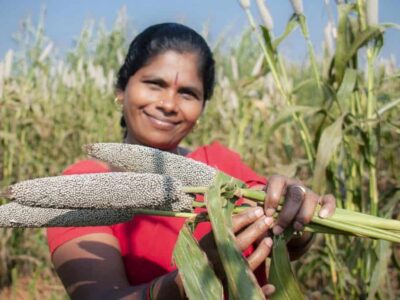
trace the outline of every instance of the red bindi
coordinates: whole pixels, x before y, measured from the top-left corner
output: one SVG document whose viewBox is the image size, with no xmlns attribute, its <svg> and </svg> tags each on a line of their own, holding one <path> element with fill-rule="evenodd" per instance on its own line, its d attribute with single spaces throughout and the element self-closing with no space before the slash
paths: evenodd
<svg viewBox="0 0 400 300">
<path fill-rule="evenodd" d="M 174 84 L 175 88 L 178 84 L 178 81 L 179 73 L 177 73 L 175 79 Z"/>
</svg>

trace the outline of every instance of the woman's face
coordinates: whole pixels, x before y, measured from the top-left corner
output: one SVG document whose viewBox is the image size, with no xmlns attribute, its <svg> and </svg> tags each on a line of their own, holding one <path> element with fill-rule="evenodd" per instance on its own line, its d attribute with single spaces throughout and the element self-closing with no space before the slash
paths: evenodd
<svg viewBox="0 0 400 300">
<path fill-rule="evenodd" d="M 123 104 L 123 112 L 127 127 L 127 142 L 140 144 L 164 150 L 174 151 L 180 142 L 192 129 L 202 112 L 204 101 L 203 83 L 198 71 L 197 54 L 191 53 L 180 53 L 173 51 L 168 51 L 154 57 L 144 66 L 131 76 L 124 91 L 118 91 L 118 98 Z"/>
</svg>

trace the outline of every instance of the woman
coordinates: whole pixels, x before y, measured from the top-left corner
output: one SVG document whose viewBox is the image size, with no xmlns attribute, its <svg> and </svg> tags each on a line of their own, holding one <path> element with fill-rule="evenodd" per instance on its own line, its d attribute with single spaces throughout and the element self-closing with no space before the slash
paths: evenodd
<svg viewBox="0 0 400 300">
<path fill-rule="evenodd" d="M 199 148 L 192 152 L 179 146 L 180 141 L 192 130 L 201 115 L 207 100 L 211 98 L 214 84 L 214 63 L 211 52 L 203 38 L 190 28 L 179 24 L 168 23 L 151 26 L 137 36 L 131 44 L 125 61 L 118 74 L 116 100 L 122 105 L 123 113 L 121 123 L 126 129 L 124 142 L 149 146 L 189 157 L 204 162 L 246 182 L 250 187 L 265 188 L 266 180 L 256 174 L 241 162 L 238 155 L 217 143 Z M 177 218 L 138 215 L 129 222 L 112 226 L 73 228 L 52 228 L 48 230 L 48 239 L 54 265 L 69 295 L 74 299 L 144 299 L 151 293 L 153 299 L 184 299 L 185 295 L 181 279 L 171 262 L 173 247 L 184 220 Z M 273 234 L 281 234 L 285 227 L 291 226 L 300 231 L 311 219 L 319 200 L 322 206 L 320 215 L 326 217 L 332 214 L 335 208 L 335 202 L 332 196 L 321 197 L 303 187 L 302 183 L 279 176 L 275 176 L 269 179 L 264 210 L 255 207 L 233 217 L 233 225 L 239 248 L 244 251 L 250 266 L 261 282 L 266 296 L 270 295 L 274 288 L 266 284 L 262 264 L 270 253 L 272 241 L 266 234 L 272 228 Z M 208 224 L 201 223 L 196 230 L 195 235 L 211 260 L 217 274 L 222 274 Z M 68 168 L 63 174 L 103 172 L 111 171 L 110 167 L 96 161 L 82 161 Z M 304 253 L 311 243 L 312 236 L 305 234 L 300 238 L 290 241 L 288 245 L 291 256 L 295 258 Z M 272 218 L 281 196 L 285 196 L 285 203 L 275 223 Z"/>
</svg>

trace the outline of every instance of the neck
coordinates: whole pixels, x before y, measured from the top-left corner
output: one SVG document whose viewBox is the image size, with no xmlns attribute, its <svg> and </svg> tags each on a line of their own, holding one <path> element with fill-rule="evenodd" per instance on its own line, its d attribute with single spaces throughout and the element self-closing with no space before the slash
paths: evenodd
<svg viewBox="0 0 400 300">
<path fill-rule="evenodd" d="M 186 155 L 185 150 L 184 148 L 177 146 L 170 149 L 161 149 L 160 148 L 149 145 L 144 144 L 140 142 L 133 137 L 128 134 L 124 140 L 124 143 L 129 144 L 147 146 L 145 147 L 150 147 L 159 149 L 163 151 L 165 151 L 179 155 Z"/>
</svg>

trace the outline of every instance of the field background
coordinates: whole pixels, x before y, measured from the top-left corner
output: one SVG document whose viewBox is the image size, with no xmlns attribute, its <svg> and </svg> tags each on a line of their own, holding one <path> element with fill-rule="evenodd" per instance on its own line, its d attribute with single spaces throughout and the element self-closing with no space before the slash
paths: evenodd
<svg viewBox="0 0 400 300">
<path fill-rule="evenodd" d="M 380 24 L 368 14 L 367 1 L 355 1 L 338 6 L 339 19 L 327 24 L 323 55 L 315 56 L 308 34 L 307 19 L 299 13 L 290 19 L 285 34 L 274 37 L 268 19 L 264 17 L 264 35 L 256 34 L 250 29 L 228 44 L 223 39 L 213 46 L 217 65 L 217 85 L 213 99 L 208 103 L 199 125 L 183 143 L 191 148 L 217 140 L 238 152 L 253 169 L 266 176 L 277 173 L 300 178 L 317 191 L 334 193 L 340 207 L 399 219 L 400 161 L 400 72 L 393 57 L 378 56 L 384 41 L 383 33 L 391 24 Z M 0 189 L 24 179 L 57 175 L 68 165 L 84 157 L 81 145 L 94 142 L 120 142 L 122 134 L 119 126 L 120 108 L 113 102 L 115 74 L 123 60 L 128 43 L 128 29 L 122 12 L 111 30 L 89 22 L 65 57 L 56 56 L 41 20 L 33 25 L 28 19 L 18 35 L 19 50 L 7 52 L 0 62 Z M 400 247 L 388 243 L 345 237 L 320 235 L 311 250 L 293 266 L 305 291 L 315 299 L 395 299 L 400 297 Z M 0 299 L 59 299 L 66 296 L 51 267 L 43 229 L 0 229 Z M 290 63 L 279 52 L 279 45 L 294 28 L 302 31 L 309 55 L 303 63 Z"/>
</svg>

